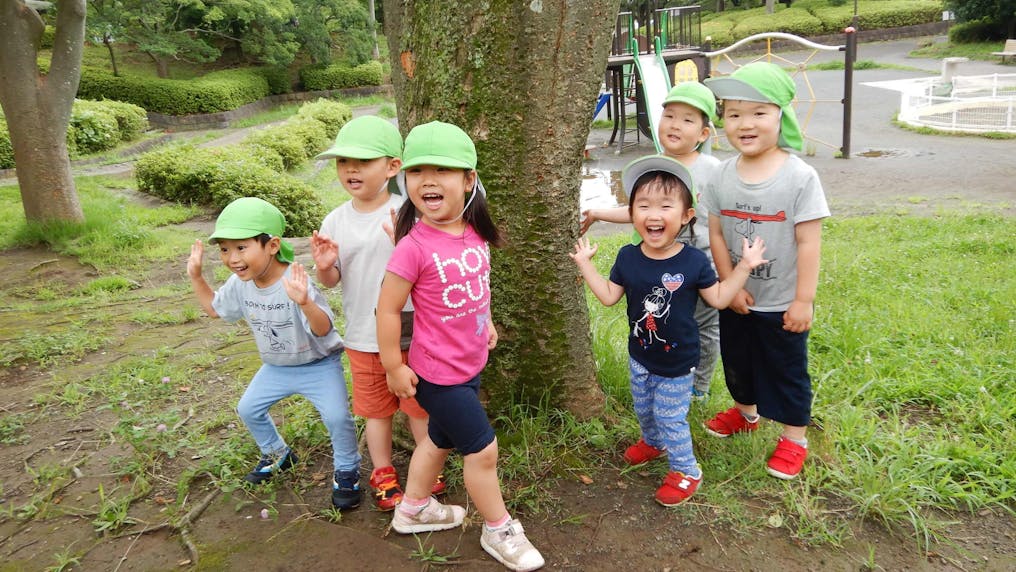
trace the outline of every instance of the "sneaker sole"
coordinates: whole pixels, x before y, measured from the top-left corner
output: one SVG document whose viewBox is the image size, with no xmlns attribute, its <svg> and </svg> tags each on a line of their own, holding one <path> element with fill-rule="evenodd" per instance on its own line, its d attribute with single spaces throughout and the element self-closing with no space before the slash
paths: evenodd
<svg viewBox="0 0 1016 572">
<path fill-rule="evenodd" d="M 459 527 L 463 524 L 461 521 L 457 523 L 443 523 L 423 524 L 399 526 L 392 522 L 392 529 L 401 534 L 413 534 L 447 530 Z"/>
<path fill-rule="evenodd" d="M 664 502 L 657 498 L 655 499 L 657 503 L 664 507 L 674 507 L 683 504 L 692 497 L 688 497 L 673 503 L 668 503 Z"/>
<path fill-rule="evenodd" d="M 516 572 L 529 572 L 537 570 L 541 568 L 545 565 L 545 561 L 544 561 L 537 565 L 529 567 L 515 567 L 503 559 L 497 551 L 490 547 L 481 535 L 480 543 L 485 552 L 500 563 L 507 568 Z"/>
<path fill-rule="evenodd" d="M 796 479 L 799 473 L 793 474 L 787 474 L 767 466 L 767 472 L 771 475 L 777 478 L 784 480 L 791 480 Z"/>
</svg>

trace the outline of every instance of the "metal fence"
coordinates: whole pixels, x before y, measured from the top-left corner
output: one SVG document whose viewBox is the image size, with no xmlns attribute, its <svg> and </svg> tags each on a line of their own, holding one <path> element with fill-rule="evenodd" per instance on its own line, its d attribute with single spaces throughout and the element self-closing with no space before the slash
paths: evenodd
<svg viewBox="0 0 1016 572">
<path fill-rule="evenodd" d="M 1016 133 L 1016 74 L 992 74 L 980 76 L 953 76 L 950 81 L 939 78 L 927 78 L 923 81 L 915 81 L 911 88 L 902 93 L 899 119 L 909 125 L 930 127 L 941 130 L 963 132 L 993 132 Z"/>
</svg>

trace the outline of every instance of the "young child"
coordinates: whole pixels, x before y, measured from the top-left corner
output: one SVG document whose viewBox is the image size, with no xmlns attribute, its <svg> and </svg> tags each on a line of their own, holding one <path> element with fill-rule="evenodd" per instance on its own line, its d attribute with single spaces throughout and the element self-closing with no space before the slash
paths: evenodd
<svg viewBox="0 0 1016 572">
<path fill-rule="evenodd" d="M 332 147 L 319 155 L 317 159 L 334 158 L 339 181 L 352 198 L 326 216 L 319 232 L 313 233 L 310 243 L 318 281 L 329 289 L 342 282 L 342 306 L 346 324 L 344 343 L 351 370 L 354 414 L 365 418 L 365 438 L 373 469 L 369 482 L 374 491 L 376 506 L 383 511 L 391 511 L 402 498 L 402 491 L 392 461 L 392 422 L 395 412 L 400 409 L 407 415 L 410 430 L 418 443 L 427 433 L 427 415 L 414 398 L 401 399 L 389 392 L 377 345 L 375 310 L 385 267 L 394 247 L 383 226 L 390 223 L 390 213 L 402 206 L 403 196 L 389 193 L 388 181 L 400 171 L 403 142 L 398 129 L 390 122 L 375 116 L 361 116 L 346 123 L 339 132 Z M 401 345 L 404 355 L 409 346 L 412 323 L 412 306 L 408 303 L 402 312 L 403 330 Z M 434 487 L 434 494 L 443 492 L 445 483 L 439 478 Z"/>
<path fill-rule="evenodd" d="M 760 415 L 783 424 L 783 432 L 766 466 L 769 473 L 784 480 L 797 477 L 807 456 L 806 428 L 810 421 L 812 394 L 807 365 L 807 340 L 813 317 L 813 306 L 818 280 L 822 220 L 830 214 L 816 170 L 783 148 L 803 149 L 803 140 L 791 103 L 795 95 L 795 83 L 780 67 L 764 61 L 743 66 L 729 76 L 705 81 L 722 102 L 725 135 L 740 155 L 723 162 L 716 177 L 703 190 L 703 202 L 708 209 L 711 247 L 720 279 L 730 274 L 737 260 L 729 247 L 742 239 L 763 238 L 769 247 L 771 262 L 753 271 L 746 288 L 720 316 L 722 358 L 727 386 L 735 404 L 705 423 L 708 433 L 721 438 L 757 430 Z"/>
<path fill-rule="evenodd" d="M 527 539 L 521 524 L 507 513 L 497 474 L 498 442 L 479 398 L 480 374 L 498 337 L 490 315 L 490 245 L 499 246 L 503 239 L 489 215 L 483 189 L 476 172 L 477 157 L 473 142 L 463 130 L 448 123 L 432 122 L 415 127 L 406 137 L 403 170 L 398 179 L 411 200 L 403 204 L 395 229 L 396 247 L 388 264 L 378 303 L 377 323 L 379 347 L 390 390 L 400 398 L 414 396 L 429 415 L 428 436 L 419 442 L 411 458 L 404 498 L 395 511 L 391 528 L 403 534 L 445 530 L 461 525 L 466 511 L 461 506 L 445 505 L 430 497 L 430 487 L 453 448 L 462 453 L 465 488 L 485 521 L 479 542 L 485 551 L 511 570 L 534 570 L 544 565 L 543 557 Z M 407 365 L 402 361 L 399 349 L 400 313 L 410 295 L 414 305 L 414 334 Z"/>
<path fill-rule="evenodd" d="M 247 197 L 234 200 L 221 211 L 209 241 L 218 245 L 221 261 L 234 273 L 218 291 L 213 291 L 202 275 L 203 245 L 199 239 L 192 247 L 187 269 L 197 299 L 207 315 L 231 322 L 245 319 L 252 330 L 263 364 L 253 377 L 237 407 L 238 413 L 257 443 L 262 455 L 256 466 L 244 479 L 250 483 L 260 483 L 293 466 L 298 460 L 278 432 L 268 412 L 272 405 L 289 395 L 300 394 L 310 400 L 320 414 L 332 441 L 334 472 L 331 504 L 338 509 L 353 509 L 360 504 L 359 471 L 360 460 L 353 421 L 348 409 L 348 400 L 341 362 L 342 340 L 333 325 L 333 315 L 325 298 L 309 280 L 304 266 L 294 262 L 292 246 L 281 238 L 285 227 L 284 216 L 276 207 L 259 198 Z"/>
<path fill-rule="evenodd" d="M 610 306 L 625 296 L 631 329 L 629 344 L 631 383 L 634 406 L 643 437 L 625 452 L 626 461 L 646 462 L 667 452 L 670 470 L 655 495 L 657 502 L 665 506 L 676 506 L 694 494 L 702 479 L 702 472 L 694 455 L 689 427 L 686 419 L 691 397 L 695 366 L 699 360 L 699 340 L 694 315 L 696 300 L 700 297 L 715 307 L 724 309 L 742 288 L 751 269 L 763 263 L 764 244 L 759 240 L 749 247 L 747 239 L 743 240 L 742 259 L 725 281 L 718 283 L 713 269 L 704 253 L 677 240 L 678 234 L 695 218 L 692 178 L 684 166 L 669 157 L 651 156 L 632 161 L 622 172 L 622 184 L 628 197 L 632 223 L 643 241 L 638 245 L 627 244 L 619 251 L 608 280 L 598 274 L 591 260 L 598 247 L 581 238 L 571 255 L 593 294 L 604 304 Z"/>
<path fill-rule="evenodd" d="M 663 102 L 664 110 L 658 129 L 658 138 L 663 148 L 663 154 L 680 162 L 689 170 L 697 186 L 693 191 L 697 197 L 703 183 L 710 180 L 717 170 L 720 162 L 716 157 L 700 153 L 700 149 L 709 142 L 712 121 L 716 119 L 716 101 L 711 91 L 699 82 L 682 82 L 674 87 Z M 708 395 L 711 381 L 719 354 L 719 312 L 700 299 L 696 302 L 695 319 L 699 329 L 700 358 L 696 367 L 692 392 L 692 400 L 705 400 Z M 677 239 L 705 252 L 711 262 L 708 228 L 708 213 L 698 205 L 694 224 L 686 226 Z M 611 209 L 592 209 L 584 212 L 581 227 L 582 234 L 597 220 L 618 223 L 632 222 L 628 210 L 624 206 Z M 643 462 L 640 456 L 627 461 L 633 464 Z"/>
</svg>

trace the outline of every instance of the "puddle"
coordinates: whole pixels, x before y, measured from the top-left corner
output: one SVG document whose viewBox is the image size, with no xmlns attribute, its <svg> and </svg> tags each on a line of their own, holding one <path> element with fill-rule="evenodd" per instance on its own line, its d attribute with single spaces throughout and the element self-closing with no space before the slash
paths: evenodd
<svg viewBox="0 0 1016 572">
<path fill-rule="evenodd" d="M 621 185 L 621 172 L 600 169 L 593 167 L 583 166 L 580 195 L 580 202 L 579 206 L 580 212 L 590 209 L 596 209 L 611 208 L 627 204 L 627 199 Z"/>
<path fill-rule="evenodd" d="M 934 152 L 924 151 L 919 151 L 903 149 L 868 149 L 854 154 L 855 157 L 870 158 L 904 158 L 928 156 L 934 155 Z"/>
</svg>

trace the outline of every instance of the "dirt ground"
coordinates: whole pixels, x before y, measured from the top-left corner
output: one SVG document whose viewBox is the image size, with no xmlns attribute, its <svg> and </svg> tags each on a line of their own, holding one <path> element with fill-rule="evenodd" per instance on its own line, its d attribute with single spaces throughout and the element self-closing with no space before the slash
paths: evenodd
<svg viewBox="0 0 1016 572">
<path fill-rule="evenodd" d="M 190 303 L 189 291 L 165 291 L 164 284 L 183 283 L 184 255 L 179 264 L 138 284 L 131 304 L 96 302 L 110 328 L 105 345 L 57 371 L 28 364 L 0 370 L 0 419 L 24 418 L 19 438 L 0 446 L 0 570 L 46 570 L 58 563 L 60 554 L 81 556 L 65 570 L 174 570 L 195 568 L 187 543 L 198 549 L 200 570 L 416 570 L 441 566 L 418 555 L 422 546 L 438 555 L 457 555 L 450 564 L 457 570 L 501 570 L 479 547 L 476 517 L 463 528 L 416 539 L 388 533 L 389 516 L 365 504 L 333 524 L 317 515 L 328 506 L 328 453 L 317 450 L 273 495 L 277 513 L 261 519 L 259 499 L 236 490 L 228 494 L 210 490 L 197 481 L 179 512 L 193 511 L 192 523 L 182 530 L 164 527 L 176 477 L 199 461 L 184 457 L 164 459 L 151 479 L 153 487 L 130 504 L 129 515 L 137 523 L 116 534 L 97 536 L 92 521 L 103 494 L 123 485 L 113 465 L 131 447 L 113 436 L 117 415 L 98 405 L 73 415 L 66 407 L 41 405 L 36 398 L 71 382 L 83 380 L 131 356 L 144 355 L 168 345 L 181 356 L 213 347 L 224 358 L 187 382 L 195 389 L 174 398 L 195 410 L 191 427 L 212 417 L 211 410 L 231 409 L 239 396 L 222 379 L 238 361 L 255 359 L 249 339 L 229 337 L 229 327 L 208 319 L 160 327 L 135 323 L 128 318 L 136 307 L 159 311 Z M 785 527 L 753 527 L 750 535 L 715 508 L 701 502 L 679 510 L 664 510 L 650 500 L 659 478 L 644 472 L 625 473 L 610 467 L 592 474 L 591 484 L 572 477 L 548 480 L 554 503 L 540 515 L 522 517 L 528 536 L 547 558 L 547 569 L 676 571 L 683 570 L 962 570 L 1005 571 L 1016 569 L 1016 517 L 999 510 L 941 515 L 948 536 L 925 552 L 907 530 L 895 530 L 842 513 L 842 524 L 851 530 L 842 545 L 810 546 L 795 539 Z M 823 148 L 807 159 L 818 169 L 836 217 L 895 211 L 930 216 L 943 209 L 1015 214 L 1016 141 L 918 135 L 890 125 L 899 95 L 858 84 L 852 157 L 840 160 Z M 0 341 L 9 342 L 26 331 L 79 326 L 82 315 L 46 314 L 29 302 L 41 287 L 66 292 L 97 277 L 95 270 L 40 248 L 0 252 L 0 288 L 7 301 L 0 305 Z M 588 139 L 595 149 L 584 167 L 587 178 L 605 172 L 609 180 L 629 159 L 652 151 L 646 142 L 619 155 L 603 144 L 610 132 L 596 131 Z M 859 83 L 926 73 L 867 69 L 857 73 Z M 39 472 L 45 466 L 65 467 L 70 473 L 49 486 Z M 208 439 L 224 441 L 236 426 L 210 426 Z M 449 501 L 466 503 L 462 487 L 451 488 Z M 745 498 L 749 515 L 762 509 L 758 499 Z M 35 503 L 42 510 L 27 518 L 21 509 Z M 819 120 L 817 126 L 835 133 L 836 122 Z M 208 219 L 189 222 L 186 228 L 207 228 Z M 406 456 L 400 456 L 399 471 L 404 475 Z"/>
</svg>

